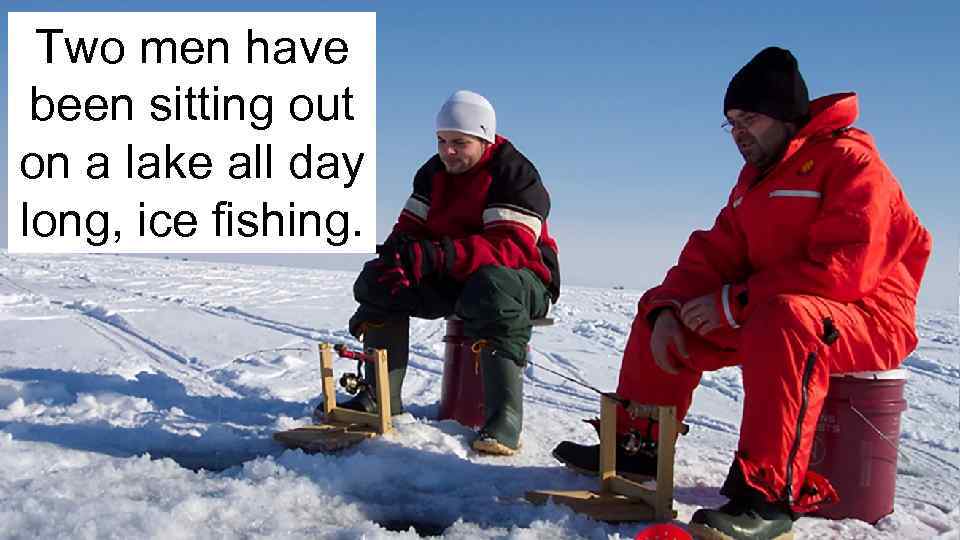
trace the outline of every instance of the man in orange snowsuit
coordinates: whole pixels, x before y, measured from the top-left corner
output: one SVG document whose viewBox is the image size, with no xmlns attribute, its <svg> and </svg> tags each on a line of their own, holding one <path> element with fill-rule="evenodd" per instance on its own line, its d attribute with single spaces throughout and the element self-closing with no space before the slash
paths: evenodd
<svg viewBox="0 0 960 540">
<path fill-rule="evenodd" d="M 691 519 L 691 530 L 708 538 L 778 538 L 789 534 L 795 516 L 837 496 L 827 480 L 807 470 L 814 433 L 832 373 L 895 369 L 916 346 L 915 319 L 916 296 L 933 241 L 907 202 L 895 177 L 881 160 L 871 135 L 851 126 L 859 113 L 854 93 L 830 95 L 811 101 L 792 53 L 773 47 L 761 51 L 733 77 L 724 99 L 725 126 L 746 162 L 726 203 L 711 230 L 694 232 L 662 284 L 643 294 L 624 355 L 617 393 L 635 402 L 676 405 L 679 420 L 685 416 L 703 371 L 738 365 L 743 369 L 744 405 L 739 446 L 722 491 L 731 501 L 717 510 L 700 509 Z M 577 469 L 595 468 L 597 449 L 564 442 L 553 453 L 558 459 Z M 617 431 L 649 433 L 647 420 L 634 420 L 621 408 Z M 618 458 L 641 472 L 655 470 L 655 457 L 642 462 L 618 449 Z"/>
</svg>

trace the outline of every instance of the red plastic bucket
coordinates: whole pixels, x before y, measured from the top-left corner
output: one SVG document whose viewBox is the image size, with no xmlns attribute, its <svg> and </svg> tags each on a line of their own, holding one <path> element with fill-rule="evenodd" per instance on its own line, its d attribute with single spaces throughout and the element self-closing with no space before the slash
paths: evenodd
<svg viewBox="0 0 960 540">
<path fill-rule="evenodd" d="M 463 320 L 449 317 L 446 321 L 446 334 L 443 340 L 445 344 L 444 366 L 438 419 L 453 419 L 467 427 L 480 428 L 484 423 L 483 392 L 482 379 L 475 361 L 475 354 L 472 350 L 474 340 L 463 336 Z"/>
<path fill-rule="evenodd" d="M 896 480 L 901 413 L 908 408 L 903 396 L 906 374 L 905 370 L 838 374 L 831 376 L 830 387 L 818 423 L 808 468 L 826 477 L 837 491 L 841 501 L 830 505 L 825 505 L 812 515 L 833 519 L 854 518 L 873 524 L 893 511 Z"/>
</svg>

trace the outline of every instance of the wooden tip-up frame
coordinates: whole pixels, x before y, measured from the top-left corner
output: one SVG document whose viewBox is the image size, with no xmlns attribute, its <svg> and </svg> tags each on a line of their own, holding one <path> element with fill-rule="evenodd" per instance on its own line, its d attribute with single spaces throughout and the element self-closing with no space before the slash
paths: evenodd
<svg viewBox="0 0 960 540">
<path fill-rule="evenodd" d="M 574 510 L 601 521 L 670 521 L 677 516 L 673 506 L 674 457 L 678 426 L 675 406 L 646 405 L 641 410 L 650 414 L 650 418 L 658 422 L 659 432 L 657 452 L 657 471 L 654 487 L 649 486 L 649 482 L 641 483 L 618 475 L 616 469 L 616 412 L 617 402 L 613 397 L 601 396 L 601 403 L 599 491 L 532 491 L 525 494 L 528 501 L 541 505 L 551 498 L 557 503 L 569 506 Z"/>
<path fill-rule="evenodd" d="M 366 439 L 385 434 L 392 430 L 389 386 L 386 349 L 367 349 L 360 360 L 375 363 L 375 379 L 377 414 L 363 412 L 337 407 L 334 377 L 334 347 L 328 343 L 320 343 L 319 348 L 325 422 L 320 424 L 310 425 L 274 434 L 274 439 L 290 448 L 299 448 L 309 452 L 330 452 L 343 449 Z"/>
<path fill-rule="evenodd" d="M 333 365 L 334 353 L 333 346 L 328 343 L 320 343 L 319 350 L 324 400 L 324 410 L 327 420 L 331 421 L 366 425 L 377 429 L 379 434 L 384 434 L 392 430 L 387 360 L 387 351 L 383 349 L 367 349 L 362 360 L 375 363 L 375 378 L 376 398 L 379 414 L 366 413 L 342 408 L 336 406 L 336 397 Z"/>
</svg>

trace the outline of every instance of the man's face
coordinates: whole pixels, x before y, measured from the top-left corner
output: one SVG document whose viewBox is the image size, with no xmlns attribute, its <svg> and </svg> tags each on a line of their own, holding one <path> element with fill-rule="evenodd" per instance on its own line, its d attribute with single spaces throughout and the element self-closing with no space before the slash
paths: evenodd
<svg viewBox="0 0 960 540">
<path fill-rule="evenodd" d="M 731 134 L 738 149 L 745 161 L 754 165 L 761 170 L 765 170 L 774 165 L 781 155 L 787 143 L 793 135 L 795 130 L 792 125 L 780 121 L 760 113 L 748 112 L 737 109 L 732 109 L 727 112 L 727 118 L 732 128 Z"/>
<path fill-rule="evenodd" d="M 448 173 L 453 174 L 460 174 L 467 171 L 478 163 L 489 143 L 474 136 L 454 131 L 438 131 L 437 136 L 438 154 Z"/>
</svg>

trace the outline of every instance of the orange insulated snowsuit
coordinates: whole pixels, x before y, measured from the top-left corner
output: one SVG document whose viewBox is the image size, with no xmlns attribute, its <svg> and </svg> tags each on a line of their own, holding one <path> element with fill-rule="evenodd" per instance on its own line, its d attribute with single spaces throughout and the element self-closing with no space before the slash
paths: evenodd
<svg viewBox="0 0 960 540">
<path fill-rule="evenodd" d="M 747 163 L 711 230 L 694 232 L 662 284 L 643 294 L 624 355 L 618 390 L 620 395 L 639 402 L 677 405 L 680 419 L 686 414 L 702 372 L 739 364 L 743 369 L 744 409 L 736 461 L 747 484 L 773 501 L 783 501 L 799 512 L 809 511 L 836 495 L 826 481 L 807 471 L 814 432 L 832 373 L 895 369 L 916 346 L 915 307 L 919 286 L 932 245 L 931 237 L 909 206 L 895 177 L 880 158 L 871 135 L 850 126 L 858 115 L 856 95 L 851 93 L 828 96 L 811 102 L 811 120 L 792 138 L 780 162 L 761 180 L 757 168 Z M 673 357 L 685 368 L 676 376 L 657 368 L 650 349 L 651 322 L 660 308 L 679 309 L 685 302 L 709 293 L 717 295 L 720 314 L 727 326 L 702 336 L 685 330 L 689 358 Z M 621 409 L 618 423 L 621 433 L 636 426 Z"/>
</svg>

